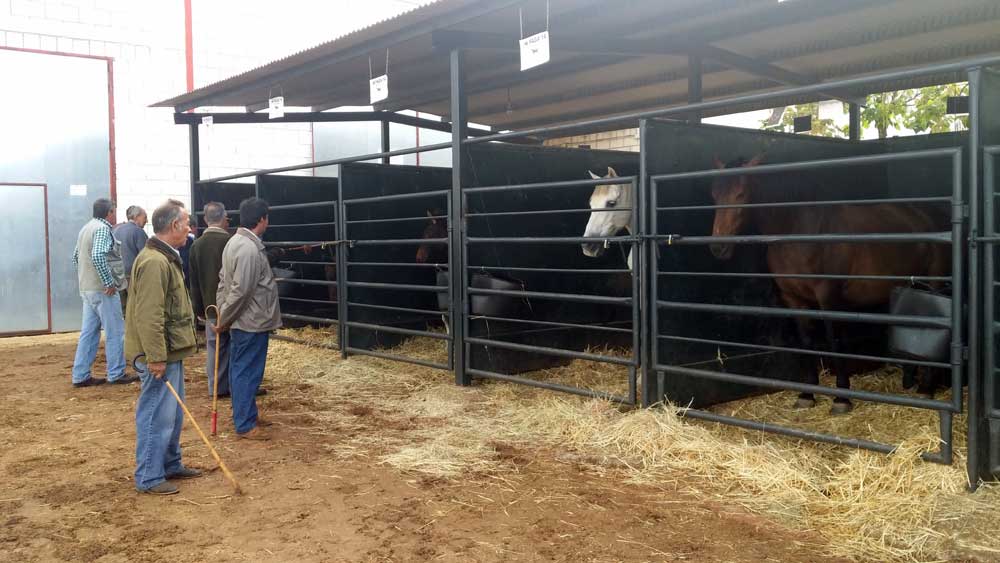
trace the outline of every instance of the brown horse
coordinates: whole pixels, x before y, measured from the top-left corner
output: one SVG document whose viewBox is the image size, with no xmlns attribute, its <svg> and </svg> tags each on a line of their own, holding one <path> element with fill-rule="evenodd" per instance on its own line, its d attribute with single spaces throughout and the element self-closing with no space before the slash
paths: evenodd
<svg viewBox="0 0 1000 563">
<path fill-rule="evenodd" d="M 441 218 L 445 215 L 445 211 L 438 209 L 427 210 L 428 221 L 420 239 L 442 239 L 448 237 L 447 224 L 447 218 Z M 447 264 L 448 260 L 448 246 L 440 244 L 425 244 L 420 244 L 416 252 L 415 261 L 422 264 Z"/>
<path fill-rule="evenodd" d="M 841 205 L 732 208 L 720 208 L 715 211 L 713 236 L 732 236 L 754 231 L 763 235 L 791 235 L 905 233 L 939 232 L 948 230 L 946 219 L 917 206 L 902 204 Z M 881 276 L 941 276 L 950 273 L 950 250 L 945 244 L 922 243 L 787 243 L 769 244 L 765 260 L 771 273 L 781 274 Z M 775 282 L 783 302 L 788 308 L 830 311 L 873 308 L 888 305 L 892 288 L 902 284 L 896 281 L 853 279 L 776 278 Z M 789 191 L 778 184 L 789 179 L 770 174 L 720 177 L 712 185 L 712 196 L 716 205 L 742 205 L 789 201 Z M 841 345 L 833 322 L 824 321 L 826 336 L 831 352 L 840 352 Z M 799 335 L 805 348 L 813 348 L 809 319 L 797 319 Z M 848 389 L 851 385 L 844 361 L 833 361 L 839 388 Z M 710 250 L 716 258 L 725 260 L 733 256 L 734 244 L 711 244 Z M 716 167 L 723 168 L 756 166 L 763 160 L 761 155 L 747 162 L 740 160 L 725 165 L 716 159 Z M 831 412 L 838 414 L 849 412 L 853 406 L 848 398 L 835 398 Z M 813 393 L 801 393 L 796 405 L 799 409 L 815 406 Z M 809 383 L 818 384 L 818 371 L 810 370 Z"/>
</svg>

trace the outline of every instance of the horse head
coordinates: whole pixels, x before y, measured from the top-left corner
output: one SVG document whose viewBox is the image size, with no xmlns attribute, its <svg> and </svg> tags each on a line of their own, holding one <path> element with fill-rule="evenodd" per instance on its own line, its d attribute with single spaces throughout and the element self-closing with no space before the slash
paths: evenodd
<svg viewBox="0 0 1000 563">
<path fill-rule="evenodd" d="M 436 239 L 447 238 L 448 234 L 447 229 L 447 219 L 443 210 L 437 209 L 427 210 L 428 222 L 421 237 L 423 239 Z M 425 243 L 418 246 L 415 259 L 417 263 L 444 263 L 448 262 L 446 249 L 448 247 L 438 244 L 429 244 Z"/>
<path fill-rule="evenodd" d="M 590 207 L 592 211 L 583 236 L 597 238 L 614 236 L 623 229 L 628 229 L 631 223 L 632 211 L 632 193 L 631 184 L 605 184 L 596 186 L 590 198 Z M 598 257 L 602 255 L 605 249 L 604 245 L 598 242 L 589 242 L 581 244 L 584 255 L 591 257 Z M 608 167 L 608 173 L 604 178 L 613 178 L 619 176 L 613 168 Z M 592 179 L 599 179 L 603 177 L 590 172 Z"/>
<path fill-rule="evenodd" d="M 750 177 L 746 175 L 736 175 L 716 178 L 712 185 L 711 193 L 715 206 L 741 206 L 751 203 L 752 199 Z M 750 222 L 750 210 L 744 207 L 723 207 L 715 210 L 712 236 L 726 237 L 744 234 L 748 229 Z M 715 157 L 715 165 L 718 169 L 757 166 L 763 159 L 763 155 L 757 155 L 749 161 L 738 159 L 727 164 Z M 726 243 L 710 244 L 711 253 L 718 259 L 727 260 L 732 257 L 735 245 Z"/>
</svg>

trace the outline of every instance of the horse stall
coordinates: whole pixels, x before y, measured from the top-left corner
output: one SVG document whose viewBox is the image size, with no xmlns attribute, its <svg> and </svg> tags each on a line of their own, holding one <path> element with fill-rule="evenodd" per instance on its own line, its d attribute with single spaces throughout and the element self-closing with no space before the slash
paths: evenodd
<svg viewBox="0 0 1000 563">
<path fill-rule="evenodd" d="M 450 287 L 437 286 L 438 272 L 448 268 L 447 234 L 451 169 L 439 167 L 352 163 L 339 167 L 342 224 L 339 233 L 344 257 L 340 265 L 342 351 L 345 356 L 353 354 L 374 356 L 448 370 L 452 365 L 452 339 L 446 328 L 452 313 L 447 306 L 439 309 L 439 302 L 449 304 Z M 444 233 L 428 237 L 437 226 Z M 412 340 L 412 346 L 399 347 L 406 340 Z"/>
<path fill-rule="evenodd" d="M 462 148 L 463 196 L 465 204 L 464 279 L 467 318 L 465 331 L 467 374 L 474 379 L 500 380 L 635 404 L 639 318 L 638 281 L 626 263 L 630 252 L 638 254 L 637 221 L 629 202 L 637 187 L 638 154 L 624 152 L 483 143 Z M 598 370 L 621 374 L 613 388 L 603 388 L 578 382 L 552 381 L 536 373 L 529 377 L 523 374 L 570 364 L 575 358 L 595 362 Z M 615 210 L 624 214 L 620 232 L 606 232 L 601 239 L 583 238 L 591 214 L 601 216 Z M 621 194 L 617 209 L 601 208 L 593 212 L 588 202 L 598 186 L 613 186 Z M 583 243 L 595 244 L 603 255 L 589 258 L 582 250 Z M 610 166 L 620 177 L 606 180 Z"/>
<path fill-rule="evenodd" d="M 692 406 L 687 416 L 792 436 L 890 453 L 892 445 L 777 425 L 705 410 L 711 405 L 774 390 L 798 391 L 797 408 L 817 408 L 814 394 L 834 396 L 833 413 L 849 412 L 853 399 L 935 411 L 940 415 L 941 451 L 924 457 L 950 464 L 953 414 L 961 412 L 962 299 L 965 283 L 961 217 L 952 219 L 969 196 L 962 179 L 964 132 L 863 142 L 648 120 L 642 125 L 650 214 L 649 231 L 656 243 L 650 252 L 651 322 L 653 339 L 651 366 L 656 382 L 656 399 Z M 942 374 L 952 398 L 940 401 L 927 396 L 849 389 L 849 376 L 888 362 L 930 377 Z M 819 385 L 819 359 L 837 375 L 837 388 Z M 906 307 L 910 298 L 936 301 L 936 307 Z M 918 343 L 936 341 L 938 349 L 930 353 Z"/>
</svg>

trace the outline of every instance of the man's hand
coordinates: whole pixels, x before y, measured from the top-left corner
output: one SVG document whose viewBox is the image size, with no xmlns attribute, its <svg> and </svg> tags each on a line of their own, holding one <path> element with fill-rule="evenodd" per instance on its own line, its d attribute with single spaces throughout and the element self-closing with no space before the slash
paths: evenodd
<svg viewBox="0 0 1000 563">
<path fill-rule="evenodd" d="M 109 296 L 114 296 L 117 291 L 116 287 L 110 286 L 105 288 L 103 292 L 105 294 Z"/>
<path fill-rule="evenodd" d="M 166 367 L 166 362 L 155 362 L 147 364 L 147 369 L 152 376 L 156 379 L 161 379 L 165 373 Z"/>
<path fill-rule="evenodd" d="M 213 330 L 217 335 L 225 332 L 228 331 L 228 327 L 220 326 L 216 324 L 217 325 L 211 325 Z"/>
</svg>

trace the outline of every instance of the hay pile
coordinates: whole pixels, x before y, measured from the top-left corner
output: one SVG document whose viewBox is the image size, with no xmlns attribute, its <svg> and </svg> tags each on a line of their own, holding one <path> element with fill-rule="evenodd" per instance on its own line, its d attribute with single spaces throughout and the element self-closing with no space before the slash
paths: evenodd
<svg viewBox="0 0 1000 563">
<path fill-rule="evenodd" d="M 994 531 L 1000 529 L 1000 487 L 986 486 L 973 496 L 965 492 L 965 421 L 955 419 L 955 465 L 948 467 L 919 461 L 919 452 L 937 449 L 937 417 L 932 412 L 856 402 L 856 411 L 848 417 L 828 417 L 828 402 L 808 411 L 790 411 L 794 393 L 771 394 L 717 407 L 716 411 L 821 431 L 902 444 L 892 456 L 744 431 L 726 426 L 683 419 L 683 409 L 673 407 L 626 411 L 606 402 L 559 395 L 522 386 L 485 383 L 468 390 L 454 386 L 450 373 L 368 357 L 341 359 L 332 351 L 318 349 L 303 355 L 301 346 L 278 342 L 272 349 L 268 378 L 297 383 L 305 380 L 315 385 L 308 396 L 367 406 L 379 417 L 408 420 L 408 431 L 358 437 L 336 447 L 335 455 L 370 457 L 404 471 L 442 478 L 478 475 L 516 481 L 516 469 L 501 453 L 502 443 L 528 448 L 541 444 L 579 454 L 604 471 L 623 471 L 628 480 L 644 487 L 675 483 L 692 494 L 707 495 L 779 519 L 796 528 L 812 530 L 824 537 L 832 554 L 863 560 L 919 561 L 964 558 L 1000 560 L 1000 539 Z M 526 376 L 593 388 L 620 391 L 625 380 L 625 371 L 580 360 L 566 366 Z M 875 373 L 853 379 L 854 388 L 898 391 L 898 373 Z M 440 359 L 426 344 L 410 341 L 390 352 Z M 349 425 L 352 415 L 332 408 L 322 413 L 332 424 Z"/>
</svg>

